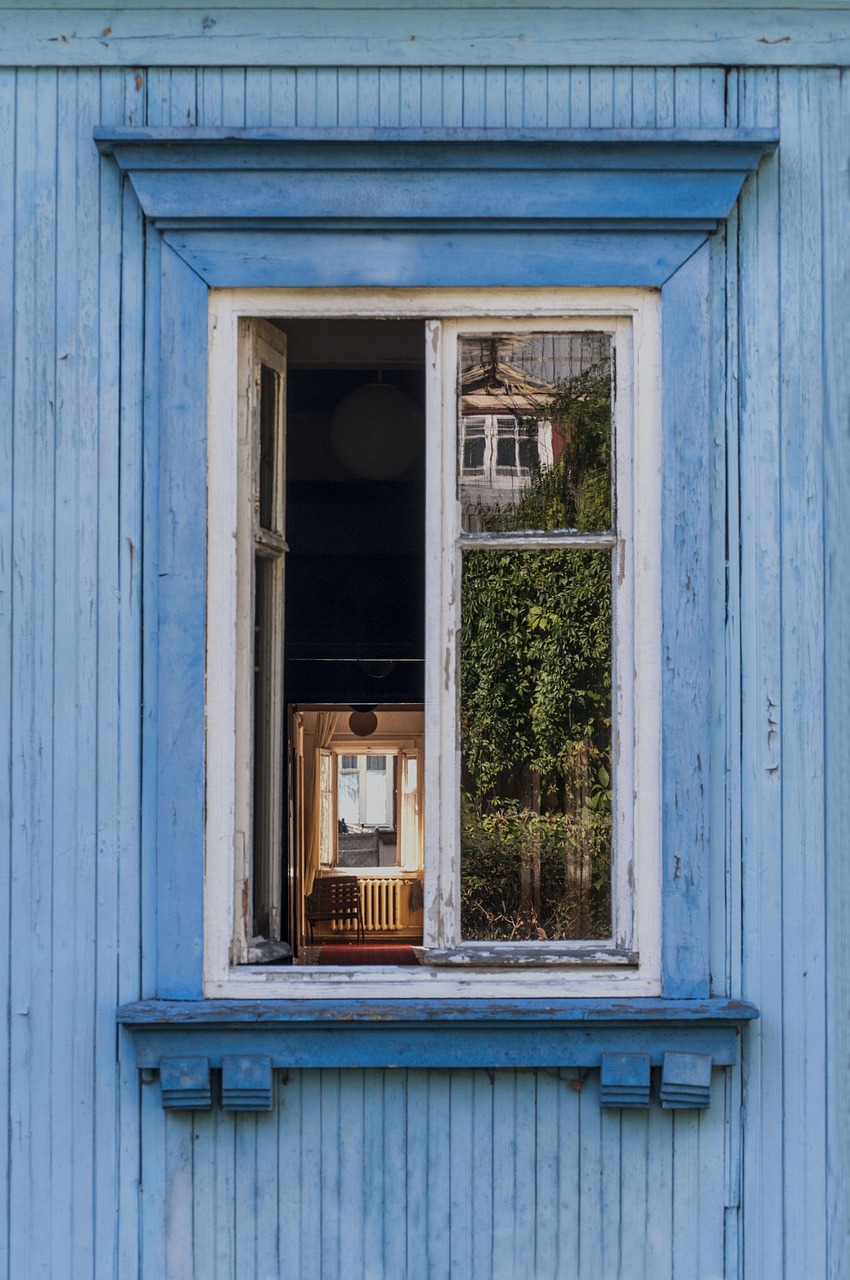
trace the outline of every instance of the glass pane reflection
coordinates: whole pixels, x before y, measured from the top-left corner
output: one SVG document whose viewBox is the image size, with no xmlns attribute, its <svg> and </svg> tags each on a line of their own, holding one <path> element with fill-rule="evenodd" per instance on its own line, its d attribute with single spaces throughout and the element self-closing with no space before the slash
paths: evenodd
<svg viewBox="0 0 850 1280">
<path fill-rule="evenodd" d="M 545 332 L 526 334 L 498 334 L 459 338 L 458 438 L 459 486 L 463 529 L 468 532 L 573 529 L 585 532 L 604 532 L 611 528 L 611 341 L 608 334 Z"/>
<path fill-rule="evenodd" d="M 460 715 L 462 756 L 461 883 L 463 938 L 482 940 L 555 940 L 611 937 L 611 921 L 611 552 L 560 549 L 552 551 L 468 551 L 463 556 Z"/>
<path fill-rule="evenodd" d="M 339 757 L 337 799 L 337 846 L 339 867 L 348 869 L 372 867 L 395 867 L 398 861 L 398 845 L 395 818 L 396 758 L 390 755 L 344 754 Z"/>
</svg>

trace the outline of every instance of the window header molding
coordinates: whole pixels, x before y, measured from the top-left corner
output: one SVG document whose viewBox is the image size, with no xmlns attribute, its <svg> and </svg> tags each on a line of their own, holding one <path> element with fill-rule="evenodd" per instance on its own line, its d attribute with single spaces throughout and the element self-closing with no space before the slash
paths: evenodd
<svg viewBox="0 0 850 1280">
<path fill-rule="evenodd" d="M 128 176 L 144 212 L 179 256 L 211 287 L 315 286 L 342 282 L 328 278 L 327 234 L 346 247 L 346 285 L 529 285 L 528 270 L 504 240 L 520 231 L 539 237 L 540 283 L 565 286 L 614 285 L 661 286 L 728 216 L 746 178 L 778 144 L 775 131 L 755 129 L 687 130 L 320 130 L 96 128 L 96 143 Z M 390 265 L 381 236 L 394 231 L 398 248 Z M 574 251 L 573 237 L 581 238 L 581 254 Z M 282 228 L 287 238 L 268 234 Z M 493 259 L 501 264 L 494 280 Z"/>
</svg>

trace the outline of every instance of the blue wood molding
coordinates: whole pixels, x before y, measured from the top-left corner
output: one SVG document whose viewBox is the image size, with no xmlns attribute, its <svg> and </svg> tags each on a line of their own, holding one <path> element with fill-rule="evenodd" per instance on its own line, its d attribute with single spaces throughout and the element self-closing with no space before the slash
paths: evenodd
<svg viewBox="0 0 850 1280">
<path fill-rule="evenodd" d="M 97 145 L 127 173 L 146 216 L 161 230 L 221 231 L 229 227 L 286 226 L 332 230 L 414 228 L 441 231 L 594 230 L 645 231 L 649 228 L 711 233 L 729 215 L 746 177 L 777 144 L 777 134 L 767 130 L 433 130 L 257 130 L 124 128 L 95 130 Z"/>
<path fill-rule="evenodd" d="M 715 1067 L 735 1064 L 741 1027 L 759 1015 L 753 1005 L 729 1000 L 679 1001 L 652 999 L 591 1000 L 583 999 L 477 1001 L 473 1000 L 289 1000 L 255 1001 L 146 1001 L 124 1006 L 118 1012 L 118 1021 L 131 1032 L 138 1068 L 158 1068 L 161 1059 L 205 1058 L 216 1069 L 228 1055 L 266 1056 L 275 1068 L 338 1067 L 489 1067 L 530 1068 L 552 1066 L 600 1068 L 603 1053 L 648 1053 L 652 1066 L 661 1066 L 666 1053 L 709 1055 Z"/>
<path fill-rule="evenodd" d="M 145 700 L 143 808 L 145 871 L 155 912 L 145 920 L 145 937 L 157 956 L 155 984 L 141 993 L 184 1002 L 202 997 L 204 832 L 203 761 L 205 627 L 207 291 L 209 287 L 481 286 L 636 285 L 661 289 L 664 373 L 662 722 L 663 996 L 688 1001 L 709 996 L 709 860 L 711 825 L 706 780 L 725 763 L 712 758 L 710 712 L 716 682 L 726 677 L 707 660 L 724 624 L 709 536 L 719 499 L 708 484 L 715 437 L 708 371 L 711 347 L 707 236 L 729 210 L 747 174 L 776 144 L 776 134 L 764 131 L 515 133 L 351 134 L 122 129 L 98 131 L 98 146 L 124 168 L 149 218 L 146 285 L 145 443 Z M 414 217 L 395 185 L 424 177 L 429 179 Z M 286 206 L 286 187 L 294 172 L 309 176 Z M 613 1053 L 638 1032 L 611 1027 Z M 574 1023 L 558 1022 L 552 1034 L 582 1038 Z M 501 1035 L 508 1058 L 516 1024 L 483 1036 Z M 508 163 L 514 165 L 510 205 L 501 186 Z M 313 1053 L 331 1043 L 316 1030 Z M 635 203 L 630 217 L 624 192 L 629 184 Z M 244 1026 L 231 1047 L 241 1054 Z"/>
<path fill-rule="evenodd" d="M 616 5 L 567 2 L 551 5 L 524 3 L 434 5 L 416 2 L 335 4 L 322 11 L 304 0 L 279 3 L 216 4 L 207 8 L 197 4 L 110 7 L 85 3 L 37 6 L 21 1 L 3 8 L 0 23 L 0 65 L 41 67 L 214 68 L 437 68 L 684 67 L 839 67 L 850 62 L 850 17 L 845 6 L 800 0 L 782 7 L 763 2 L 719 8 L 706 2 L 652 7 L 634 0 Z"/>
</svg>

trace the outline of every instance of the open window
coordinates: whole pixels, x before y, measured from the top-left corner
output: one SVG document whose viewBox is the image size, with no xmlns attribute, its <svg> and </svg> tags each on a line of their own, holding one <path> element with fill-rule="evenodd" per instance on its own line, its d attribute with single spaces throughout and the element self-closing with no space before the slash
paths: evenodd
<svg viewBox="0 0 850 1280">
<path fill-rule="evenodd" d="M 345 963 L 358 966 L 359 925 L 318 910 L 321 882 L 356 880 L 366 944 L 412 946 L 424 979 L 449 993 L 468 977 L 522 972 L 525 992 L 545 969 L 561 965 L 580 989 L 604 979 L 607 990 L 650 994 L 659 984 L 659 491 L 657 298 L 647 290 L 601 294 L 488 296 L 472 316 L 461 297 L 428 295 L 353 300 L 292 296 L 212 297 L 213 366 L 235 357 L 240 370 L 237 412 L 221 416 L 237 440 L 234 660 L 235 788 L 229 855 L 226 822 L 217 826 L 209 878 L 219 936 L 229 933 L 228 960 L 207 963 L 216 984 L 274 978 L 296 992 L 330 943 L 348 945 Z M 227 429 L 211 433 L 210 504 L 227 487 Z"/>
</svg>

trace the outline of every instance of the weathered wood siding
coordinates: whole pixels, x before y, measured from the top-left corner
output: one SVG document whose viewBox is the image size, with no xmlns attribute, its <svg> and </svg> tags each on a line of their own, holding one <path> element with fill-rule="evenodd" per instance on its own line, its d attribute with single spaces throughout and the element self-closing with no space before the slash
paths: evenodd
<svg viewBox="0 0 850 1280">
<path fill-rule="evenodd" d="M 847 214 L 850 78 L 837 70 L 401 68 L 0 70 L 0 714 L 10 761 L 0 792 L 7 849 L 0 886 L 8 942 L 0 951 L 0 983 L 8 998 L 8 1050 L 0 1059 L 0 1096 L 8 1114 L 8 1160 L 0 1158 L 0 1275 L 13 1280 L 370 1277 L 527 1277 L 791 1280 L 848 1275 L 847 1155 L 850 1150 L 848 986 L 850 879 L 848 558 L 843 545 L 850 468 Z M 141 1084 L 113 1018 L 116 1005 L 152 993 L 152 953 L 141 945 L 154 911 L 152 870 L 140 861 L 140 726 L 144 708 L 140 583 L 143 484 L 152 483 L 157 460 L 141 456 L 145 238 L 136 204 L 90 141 L 95 124 L 264 125 L 716 126 L 726 124 L 780 125 L 781 150 L 747 186 L 738 211 L 712 249 L 718 492 L 728 494 L 728 648 L 711 656 L 730 672 L 727 704 L 713 708 L 718 758 L 727 757 L 727 786 L 717 785 L 712 930 L 714 989 L 752 999 L 763 1013 L 743 1044 L 743 1071 L 715 1076 L 713 1107 L 701 1114 L 599 1112 L 596 1079 L 572 1073 L 301 1072 L 279 1083 L 272 1115 L 166 1115 L 154 1086 Z M 138 325 L 119 331 L 119 299 L 137 300 Z"/>
</svg>

